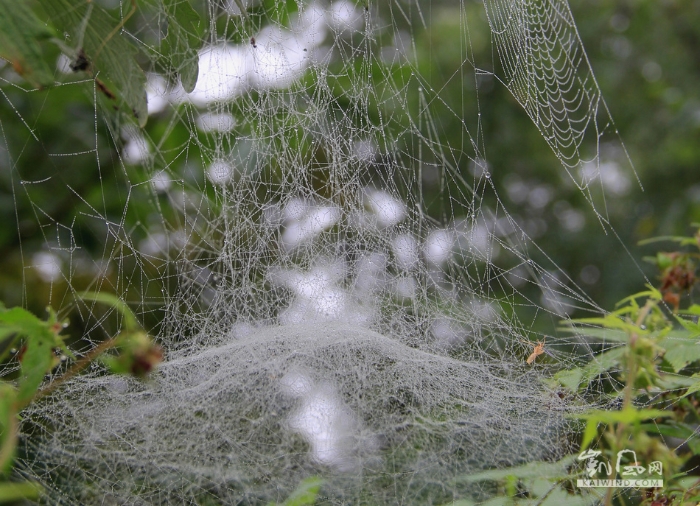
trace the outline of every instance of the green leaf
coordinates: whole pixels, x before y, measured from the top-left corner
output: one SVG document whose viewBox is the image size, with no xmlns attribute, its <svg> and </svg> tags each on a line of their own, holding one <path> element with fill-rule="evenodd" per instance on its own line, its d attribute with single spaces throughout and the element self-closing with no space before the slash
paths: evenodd
<svg viewBox="0 0 700 506">
<path fill-rule="evenodd" d="M 313 505 L 316 501 L 317 496 L 321 487 L 323 480 L 317 477 L 311 477 L 302 481 L 298 487 L 283 504 L 283 506 L 302 506 Z"/>
<path fill-rule="evenodd" d="M 561 487 L 557 487 L 542 501 L 536 501 L 532 500 L 523 504 L 530 504 L 540 506 L 559 506 L 563 505 L 570 506 L 591 506 L 600 504 L 599 497 L 593 494 L 587 494 L 577 489 L 577 493 L 569 493 Z M 537 497 L 544 497 L 546 491 L 538 493 L 535 491 Z"/>
<path fill-rule="evenodd" d="M 693 315 L 700 316 L 700 305 L 696 304 L 694 304 L 690 306 L 690 307 L 683 311 L 680 311 L 680 313 Z"/>
<path fill-rule="evenodd" d="M 598 423 L 592 420 L 588 420 L 584 432 L 582 439 L 581 445 L 581 449 L 587 448 L 594 439 L 597 433 L 598 429 Z"/>
<path fill-rule="evenodd" d="M 626 349 L 625 347 L 618 347 L 596 355 L 585 367 L 567 370 L 563 370 L 557 373 L 554 378 L 560 385 L 573 391 L 575 391 L 581 388 L 586 388 L 591 381 L 601 374 L 619 365 L 622 359 Z"/>
<path fill-rule="evenodd" d="M 0 482 L 0 503 L 5 503 L 18 501 L 23 499 L 27 500 L 38 499 L 40 495 L 43 491 L 43 487 L 38 483 L 26 481 L 28 482 L 15 483 L 13 482 Z"/>
<path fill-rule="evenodd" d="M 629 341 L 629 333 L 618 330 L 596 327 L 577 327 L 572 324 L 576 322 L 566 322 L 567 326 L 560 327 L 560 330 L 573 333 L 582 337 L 594 337 L 606 341 L 618 342 L 627 344 Z"/>
<path fill-rule="evenodd" d="M 686 442 L 693 453 L 700 455 L 700 439 L 697 438 L 696 429 L 694 426 L 687 424 L 679 423 L 672 421 L 660 424 L 642 424 L 641 428 L 647 432 L 653 434 L 659 434 L 680 439 Z"/>
<path fill-rule="evenodd" d="M 545 478 L 553 481 L 571 477 L 567 469 L 576 461 L 577 455 L 568 455 L 556 462 L 542 462 L 540 461 L 532 462 L 519 466 L 506 469 L 493 469 L 470 475 L 459 477 L 454 480 L 457 483 L 469 483 L 483 481 L 503 481 L 510 477 L 515 477 L 521 479 Z"/>
<path fill-rule="evenodd" d="M 692 376 L 694 378 L 698 378 L 698 382 L 691 386 L 690 386 L 686 392 L 683 396 L 684 397 L 695 393 L 699 391 L 700 391 L 700 375 L 696 374 Z"/>
<path fill-rule="evenodd" d="M 685 389 L 694 385 L 695 381 L 692 377 L 672 374 L 663 374 L 656 382 L 656 386 L 666 391 L 679 390 Z"/>
<path fill-rule="evenodd" d="M 678 372 L 694 362 L 700 361 L 700 345 L 695 338 L 678 338 L 680 337 L 672 337 L 668 336 L 659 341 L 659 345 L 666 350 L 663 358 L 672 366 L 674 372 Z"/>
<path fill-rule="evenodd" d="M 636 299 L 646 297 L 656 301 L 660 301 L 664 298 L 660 291 L 651 285 L 646 283 L 647 291 L 639 292 L 624 298 L 619 301 L 615 306 L 620 306 L 626 303 L 635 303 Z"/>
<path fill-rule="evenodd" d="M 39 41 L 48 39 L 54 36 L 53 32 L 41 22 L 29 7 L 27 2 L 12 0 L 0 0 L 0 56 L 9 60 L 17 72 L 21 75 L 33 86 L 40 88 L 54 84 L 53 74 L 44 58 Z"/>
<path fill-rule="evenodd" d="M 55 359 L 55 355 L 53 351 L 54 337 L 47 328 L 44 333 L 27 334 L 26 348 L 21 359 L 21 376 L 18 383 L 18 391 L 17 400 L 20 405 L 27 403 L 32 399 L 42 382 L 44 377 L 53 367 Z"/>
<path fill-rule="evenodd" d="M 627 333 L 646 334 L 648 332 L 641 329 L 635 325 L 627 322 L 623 320 L 615 314 L 610 314 L 603 317 L 599 317 L 576 319 L 571 321 L 572 324 L 579 323 L 589 325 L 595 325 L 609 329 L 621 330 Z"/>
<path fill-rule="evenodd" d="M 651 409 L 637 409 L 633 407 L 629 407 L 625 409 L 616 411 L 598 410 L 594 410 L 583 413 L 568 415 L 568 417 L 592 421 L 591 420 L 606 424 L 619 423 L 631 424 L 643 421 L 652 418 L 659 418 L 672 416 L 672 413 L 667 411 Z"/>
<path fill-rule="evenodd" d="M 597 434 L 598 426 L 600 423 L 607 425 L 618 423 L 631 424 L 636 424 L 642 421 L 653 418 L 662 418 L 672 416 L 671 412 L 661 410 L 645 409 L 637 409 L 633 407 L 626 407 L 628 408 L 618 411 L 593 410 L 584 413 L 568 415 L 569 418 L 573 418 L 586 420 L 587 424 L 584 433 L 581 444 L 581 448 L 584 449 L 591 443 Z"/>
<path fill-rule="evenodd" d="M 679 243 L 681 246 L 698 244 L 695 237 L 680 236 L 660 236 L 639 241 L 637 245 L 647 245 L 655 242 L 670 241 Z"/>
<path fill-rule="evenodd" d="M 17 401 L 22 404 L 30 400 L 43 380 L 45 374 L 52 369 L 55 357 L 53 349 L 61 344 L 62 340 L 50 328 L 51 322 L 43 322 L 35 316 L 22 308 L 14 308 L 0 313 L 0 327 L 2 333 L 13 332 L 26 338 L 24 352 L 21 358 L 21 373 L 18 383 Z"/>
<path fill-rule="evenodd" d="M 105 75 L 113 84 L 116 89 L 111 90 L 106 82 L 104 91 L 99 87 L 104 95 L 111 99 L 110 95 L 117 94 L 115 99 L 136 117 L 141 127 L 145 126 L 147 119 L 147 104 L 145 88 L 146 78 L 136 59 L 137 53 L 136 47 L 118 32 L 121 30 L 114 31 L 120 24 L 106 11 L 93 2 L 76 2 L 68 0 L 38 0 L 52 22 L 61 33 L 68 33 L 73 41 L 82 41 L 82 47 L 73 48 L 77 55 L 81 49 L 89 63 L 89 71 L 102 82 Z M 84 27 L 84 33 L 80 32 Z"/>
<path fill-rule="evenodd" d="M 572 391 L 577 391 L 581 385 L 584 374 L 583 368 L 575 368 L 568 370 L 563 370 L 554 375 L 554 379 L 559 385 Z"/>
<path fill-rule="evenodd" d="M 8 382 L 2 382 L 0 385 L 0 437 L 3 437 L 5 429 L 10 426 L 10 418 L 15 415 L 14 404 L 16 397 L 16 391 Z"/>
<path fill-rule="evenodd" d="M 0 473 L 5 473 L 10 470 L 15 454 L 17 444 L 16 421 L 16 391 L 9 383 L 3 382 L 0 385 Z"/>
<path fill-rule="evenodd" d="M 700 336 L 700 324 L 683 318 L 676 316 L 676 320 L 687 330 L 691 333 L 691 337 L 695 337 Z"/>
<path fill-rule="evenodd" d="M 168 21 L 167 36 L 163 39 L 160 52 L 168 57 L 170 66 L 175 69 L 180 76 L 180 80 L 185 91 L 189 93 L 194 90 L 198 75 L 198 51 L 202 40 L 201 36 L 203 25 L 199 15 L 192 7 L 189 2 L 181 0 L 164 0 L 164 6 Z"/>
</svg>

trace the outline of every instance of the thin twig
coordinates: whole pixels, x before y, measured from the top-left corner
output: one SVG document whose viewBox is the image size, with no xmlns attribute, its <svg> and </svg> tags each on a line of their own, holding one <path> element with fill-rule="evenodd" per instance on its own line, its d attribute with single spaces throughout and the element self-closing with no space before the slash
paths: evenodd
<svg viewBox="0 0 700 506">
<path fill-rule="evenodd" d="M 118 336 L 101 343 L 75 363 L 67 372 L 56 379 L 37 392 L 32 399 L 25 403 L 28 404 L 37 400 L 49 394 L 61 385 L 76 375 L 96 359 L 100 355 L 117 344 Z"/>
</svg>

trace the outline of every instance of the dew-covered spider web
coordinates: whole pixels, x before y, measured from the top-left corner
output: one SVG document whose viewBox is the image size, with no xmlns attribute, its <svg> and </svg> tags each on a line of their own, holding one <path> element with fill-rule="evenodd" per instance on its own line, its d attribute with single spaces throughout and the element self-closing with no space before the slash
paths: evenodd
<svg viewBox="0 0 700 506">
<path fill-rule="evenodd" d="M 545 336 L 533 322 L 548 321 L 552 327 L 573 313 L 601 310 L 532 240 L 529 228 L 506 209 L 493 180 L 480 97 L 485 84 L 505 87 L 519 104 L 604 222 L 607 214 L 591 195 L 604 195 L 605 145 L 622 149 L 565 0 L 499 0 L 446 2 L 410 0 L 261 2 L 212 0 L 194 3 L 206 24 L 195 91 L 185 93 L 176 76 L 157 66 L 163 19 L 158 2 L 139 2 L 137 13 L 116 35 L 136 46 L 148 75 L 148 125 L 143 129 L 112 107 L 94 78 L 71 72 L 75 54 L 58 58 L 55 89 L 46 92 L 45 101 L 61 100 L 65 90 L 78 92 L 93 109 L 76 107 L 70 124 L 81 140 L 50 144 L 31 127 L 43 110 L 22 110 L 22 97 L 36 93 L 5 67 L 1 91 L 22 121 L 24 131 L 13 137 L 3 130 L 3 168 L 12 172 L 17 227 L 22 238 L 22 265 L 28 277 L 39 277 L 50 292 L 48 300 L 85 329 L 80 351 L 120 329 L 115 312 L 78 296 L 84 290 L 117 293 L 164 348 L 166 359 L 148 382 L 105 374 L 99 365 L 27 410 L 26 445 L 18 472 L 45 485 L 52 504 L 257 504 L 284 501 L 304 478 L 323 478 L 321 504 L 441 504 L 460 499 L 485 499 L 498 490 L 464 480 L 470 473 L 560 457 L 575 450 L 574 428 L 565 415 L 583 404 L 546 383 L 555 362 L 544 353 L 528 360 Z M 559 364 L 572 365 L 593 352 L 586 342 L 570 335 L 549 335 L 543 343 Z M 71 168 L 87 159 L 100 183 L 89 187 Z M 48 161 L 48 175 L 38 176 L 22 168 L 32 155 Z M 70 196 L 68 210 L 51 205 L 61 194 Z"/>
</svg>

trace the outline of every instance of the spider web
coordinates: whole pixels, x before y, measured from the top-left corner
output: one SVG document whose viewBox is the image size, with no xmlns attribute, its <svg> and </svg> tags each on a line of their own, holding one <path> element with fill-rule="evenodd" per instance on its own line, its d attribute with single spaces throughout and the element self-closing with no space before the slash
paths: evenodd
<svg viewBox="0 0 700 506">
<path fill-rule="evenodd" d="M 285 500 L 301 481 L 311 476 L 324 477 L 323 500 L 329 503 L 438 504 L 462 498 L 483 499 L 496 491 L 460 480 L 473 471 L 559 457 L 571 451 L 572 431 L 564 416 L 577 407 L 541 383 L 554 372 L 537 357 L 534 366 L 524 363 L 544 336 L 531 328 L 535 320 L 557 321 L 576 311 L 600 310 L 579 287 L 538 248 L 517 218 L 508 214 L 491 178 L 481 117 L 479 86 L 484 66 L 477 64 L 472 40 L 489 32 L 503 70 L 494 72 L 523 107 L 568 172 L 593 164 L 579 187 L 590 194 L 591 182 L 601 181 L 600 142 L 611 123 L 565 2 L 420 3 L 399 1 L 365 5 L 341 0 L 332 3 L 300 2 L 293 5 L 209 1 L 200 6 L 211 26 L 200 54 L 198 83 L 191 94 L 154 66 L 148 80 L 149 126 L 142 130 L 104 106 L 94 81 L 56 74 L 62 84 L 46 100 L 65 88 L 88 93 L 95 113 L 79 126 L 91 141 L 85 150 L 60 149 L 32 133 L 31 125 L 40 112 L 21 109 L 23 97 L 37 92 L 20 88 L 5 68 L 2 93 L 26 128 L 18 136 L 3 127 L 5 163 L 11 167 L 19 235 L 27 219 L 40 240 L 22 239 L 22 266 L 50 287 L 49 302 L 82 321 L 84 347 L 120 329 L 117 316 L 77 296 L 84 288 L 114 292 L 131 307 L 166 349 L 167 359 L 150 383 L 106 376 L 98 366 L 43 403 L 26 410 L 28 443 L 20 472 L 44 483 L 55 502 L 258 504 Z M 158 3 L 143 5 L 139 20 L 119 34 L 148 53 L 162 18 Z M 572 365 L 592 351 L 588 343 L 567 336 L 547 338 L 546 347 L 562 364 Z M 101 181 L 96 198 L 59 171 L 88 157 Z M 432 41 L 431 20 L 448 16 L 457 36 L 448 48 Z M 33 178 L 25 163 L 31 150 L 41 151 L 54 170 L 48 178 Z M 51 192 L 72 194 L 76 211 L 60 212 L 48 205 Z M 438 55 L 457 51 L 454 68 L 441 68 Z M 463 90 L 457 102 L 447 90 L 455 85 Z M 433 70 L 447 77 L 436 87 Z"/>
<path fill-rule="evenodd" d="M 619 139 L 618 132 L 601 92 L 581 42 L 569 5 L 561 0 L 539 2 L 496 0 L 484 2 L 495 46 L 502 69 L 501 79 L 532 120 L 571 178 L 594 206 L 594 199 L 590 186 L 602 184 L 600 163 L 601 146 L 612 138 L 617 140 L 631 166 L 631 161 Z M 608 221 L 607 210 L 597 212 L 602 221 Z"/>
</svg>

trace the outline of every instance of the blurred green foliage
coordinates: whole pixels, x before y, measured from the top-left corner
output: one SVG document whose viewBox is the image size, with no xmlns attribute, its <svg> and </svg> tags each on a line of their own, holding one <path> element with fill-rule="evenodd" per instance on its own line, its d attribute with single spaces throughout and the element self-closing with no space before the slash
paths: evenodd
<svg viewBox="0 0 700 506">
<path fill-rule="evenodd" d="M 391 44 L 399 31 L 408 31 L 415 41 L 417 66 L 446 106 L 434 103 L 431 110 L 442 145 L 464 150 L 455 162 L 467 181 L 473 181 L 472 153 L 462 120 L 485 155 L 494 184 L 508 210 L 549 257 L 602 307 L 609 307 L 653 273 L 638 260 L 651 250 L 630 245 L 652 235 L 684 232 L 683 224 L 700 218 L 700 180 L 696 177 L 700 155 L 700 0 L 574 2 L 570 3 L 589 59 L 644 190 L 640 189 L 631 168 L 621 163 L 618 191 L 606 194 L 607 213 L 616 234 L 604 231 L 581 191 L 577 189 L 533 124 L 502 83 L 487 73 L 477 76 L 466 58 L 487 71 L 498 71 L 483 4 L 440 1 L 421 4 L 426 30 L 396 17 L 394 26 L 377 31 L 377 44 Z M 159 150 L 142 167 L 125 165 L 116 146 L 124 144 L 131 121 L 126 111 L 116 115 L 110 100 L 85 73 L 65 76 L 56 71 L 53 78 L 62 85 L 34 91 L 8 64 L 0 72 L 3 81 L 0 103 L 0 206 L 5 225 L 0 230 L 0 300 L 38 312 L 48 304 L 61 308 L 71 301 L 70 289 L 87 289 L 100 274 L 102 286 L 114 289 L 127 277 L 141 277 L 131 293 L 132 301 L 152 300 L 152 305 L 135 308 L 150 329 L 160 321 L 156 309 L 164 287 L 147 281 L 168 276 L 159 262 L 140 264 L 126 251 L 120 254 L 121 242 L 136 244 L 178 221 L 166 198 L 144 183 L 165 166 L 190 184 L 204 188 L 201 164 L 205 163 L 213 141 L 204 134 L 192 143 L 188 104 L 151 117 L 144 130 Z M 140 51 L 160 45 L 177 55 L 174 68 L 146 53 L 135 57 L 143 68 L 172 76 L 180 68 L 192 78 L 192 44 L 203 36 L 203 27 L 191 22 L 195 13 L 205 19 L 209 14 L 200 2 L 193 2 L 194 11 L 154 1 L 142 1 L 125 26 L 138 37 Z M 283 23 L 297 7 L 293 1 L 284 10 L 275 2 L 261 2 L 245 19 L 217 17 L 213 30 L 238 38 L 230 23 L 263 24 L 267 18 Z M 428 211 L 439 219 L 444 215 L 443 184 L 451 182 L 426 174 L 422 186 Z M 49 243 L 64 259 L 62 276 L 41 276 L 32 265 Z M 115 22 L 128 13 L 132 5 L 127 2 L 108 13 Z M 180 32 L 154 29 L 153 19 L 168 19 Z M 43 53 L 50 63 L 59 56 L 58 46 L 43 44 Z M 409 77 L 404 67 L 390 70 L 397 83 Z M 345 99 L 342 78 L 333 85 L 340 105 Z M 536 263 L 548 264 L 543 254 L 533 248 L 527 252 Z M 387 69 L 374 73 L 376 90 L 382 87 Z M 389 4 L 372 5 L 379 15 L 388 15 Z M 469 209 L 449 209 L 453 217 L 467 216 Z M 469 53 L 463 45 L 465 21 L 469 32 Z M 413 107 L 419 108 L 419 93 L 411 88 Z M 485 204 L 495 209 L 498 203 L 486 196 Z M 74 49 L 75 35 L 64 42 Z M 479 101 L 472 100 L 477 86 Z M 553 315 L 548 326 L 557 325 Z"/>
</svg>

